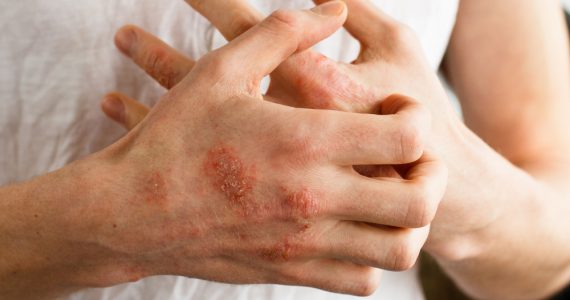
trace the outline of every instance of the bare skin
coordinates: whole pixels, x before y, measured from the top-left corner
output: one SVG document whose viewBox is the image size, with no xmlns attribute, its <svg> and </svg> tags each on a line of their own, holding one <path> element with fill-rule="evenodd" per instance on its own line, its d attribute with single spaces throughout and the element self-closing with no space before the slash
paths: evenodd
<svg viewBox="0 0 570 300">
<path fill-rule="evenodd" d="M 377 288 L 381 269 L 400 270 L 411 268 L 427 238 L 434 213 L 445 190 L 447 172 L 443 162 L 424 148 L 423 141 L 429 133 L 430 115 L 426 108 L 407 97 L 393 95 L 380 106 L 383 115 L 362 114 L 294 108 L 262 100 L 258 83 L 293 53 L 301 52 L 337 30 L 346 19 L 346 6 L 339 1 L 310 11 L 279 11 L 224 47 L 197 61 L 192 69 L 127 136 L 105 150 L 60 170 L 21 184 L 0 188 L 0 296 L 14 299 L 45 298 L 81 288 L 110 286 L 154 275 L 169 274 L 233 283 L 273 283 L 310 286 L 336 292 L 367 296 Z M 370 178 L 357 174 L 352 165 L 400 165 L 398 177 Z"/>
<path fill-rule="evenodd" d="M 284 62 L 273 74 L 269 94 L 279 95 L 271 100 L 290 99 L 283 103 L 302 107 L 329 108 L 359 112 L 375 112 L 386 96 L 395 93 L 406 94 L 421 100 L 438 117 L 434 119 L 434 132 L 427 144 L 443 154 L 450 169 L 450 184 L 434 221 L 426 248 L 467 293 L 477 298 L 526 299 L 544 298 L 562 288 L 570 279 L 570 240 L 566 237 L 570 227 L 567 216 L 570 212 L 570 191 L 566 182 L 570 163 L 566 157 L 570 147 L 570 134 L 566 114 L 570 109 L 568 48 L 560 11 L 556 1 L 539 2 L 535 1 L 462 1 L 459 19 L 445 63 L 446 74 L 457 88 L 468 129 L 455 117 L 440 83 L 427 65 L 413 35 L 406 28 L 390 19 L 364 0 L 346 1 L 350 14 L 345 26 L 362 44 L 363 50 L 355 63 L 350 65 L 333 62 L 309 51 L 296 54 Z M 127 31 L 136 32 L 142 43 L 130 45 L 132 51 L 126 53 L 149 74 L 156 78 L 168 73 L 183 74 L 191 69 L 192 62 L 147 33 L 133 27 L 127 27 L 118 32 L 118 40 Z M 254 24 L 261 17 L 243 0 L 206 2 L 186 1 L 210 20 L 230 40 Z M 117 114 L 104 108 L 110 117 L 131 129 L 149 110 L 124 95 L 117 94 L 112 97 L 125 104 L 125 117 L 129 123 L 117 119 Z M 385 168 L 367 168 L 365 174 L 388 173 Z M 186 66 L 173 72 L 172 65 Z M 177 82 L 175 77 L 168 81 L 171 85 Z"/>
</svg>

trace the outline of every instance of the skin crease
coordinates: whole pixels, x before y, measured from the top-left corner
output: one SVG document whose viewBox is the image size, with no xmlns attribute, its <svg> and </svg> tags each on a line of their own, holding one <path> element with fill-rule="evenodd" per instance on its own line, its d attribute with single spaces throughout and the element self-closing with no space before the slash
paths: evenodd
<svg viewBox="0 0 570 300">
<path fill-rule="evenodd" d="M 425 103 L 437 117 L 429 144 L 443 154 L 450 168 L 450 183 L 443 202 L 439 208 L 426 248 L 461 287 L 474 298 L 509 299 L 529 299 L 544 298 L 563 287 L 570 279 L 570 245 L 567 238 L 570 189 L 567 184 L 569 162 L 566 156 L 570 147 L 567 117 L 570 94 L 567 83 L 570 79 L 567 40 L 558 1 L 461 1 L 458 20 L 443 67 L 462 102 L 467 128 L 455 117 L 439 82 L 424 60 L 416 41 L 409 31 L 380 14 L 370 13 L 375 9 L 362 0 L 347 0 L 349 15 L 346 27 L 362 44 L 363 50 L 355 65 L 338 64 L 309 51 L 296 54 L 283 63 L 272 75 L 272 82 L 267 99 L 301 107 L 329 108 L 362 112 L 378 112 L 377 100 L 393 92 L 411 95 Z M 260 20 L 259 14 L 243 1 L 210 1 L 206 3 L 188 0 L 189 4 L 207 17 L 230 40 Z M 144 46 L 131 45 L 133 52 L 126 54 L 152 76 L 173 68 L 166 63 L 152 69 L 147 63 Z M 165 57 L 172 57 L 175 51 L 138 29 L 129 26 L 118 33 L 119 49 L 122 31 L 134 31 L 148 43 L 161 49 Z M 362 174 L 381 174 L 397 177 L 393 169 L 358 166 Z M 126 110 L 145 110 L 137 102 L 123 95 L 116 95 L 119 100 L 127 104 Z M 361 83 L 363 73 L 379 82 L 361 93 L 361 86 L 371 86 L 372 81 Z M 189 68 L 180 72 L 188 72 L 193 60 L 184 57 L 183 62 Z M 356 90 L 353 97 L 346 97 L 346 91 Z"/>
<path fill-rule="evenodd" d="M 422 144 L 430 128 L 430 115 L 426 108 L 409 97 L 394 95 L 380 105 L 384 115 L 375 115 L 295 108 L 265 101 L 260 93 L 260 81 L 291 55 L 302 52 L 338 29 L 346 19 L 347 9 L 340 1 L 308 11 L 278 11 L 234 41 L 199 60 L 177 86 L 164 95 L 142 122 L 134 118 L 132 112 L 147 113 L 142 107 L 119 115 L 118 119 L 137 126 L 123 138 L 107 148 L 57 171 L 0 190 L 0 296 L 12 299 L 44 299 L 87 287 L 106 287 L 155 275 L 176 275 L 230 283 L 269 283 L 309 286 L 341 293 L 368 295 L 377 289 L 381 269 L 402 270 L 412 268 L 427 237 L 431 221 L 445 190 L 447 170 L 442 161 Z M 401 178 L 368 178 L 355 172 L 352 165 L 406 165 Z M 382 142 L 361 144 L 361 139 Z"/>
</svg>

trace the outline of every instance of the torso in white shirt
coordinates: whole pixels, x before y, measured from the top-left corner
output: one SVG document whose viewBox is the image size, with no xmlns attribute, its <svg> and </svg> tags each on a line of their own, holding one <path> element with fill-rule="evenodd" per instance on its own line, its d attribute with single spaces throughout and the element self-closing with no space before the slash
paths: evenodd
<svg viewBox="0 0 570 300">
<path fill-rule="evenodd" d="M 118 90 L 151 105 L 165 92 L 113 48 L 113 34 L 122 25 L 128 23 L 135 24 L 160 37 L 176 48 L 196 59 L 225 42 L 206 20 L 193 11 L 181 0 L 51 0 L 20 0 L 0 2 L 0 150 L 0 185 L 10 184 L 59 168 L 72 161 L 103 148 L 119 138 L 125 132 L 115 124 L 107 120 L 99 110 L 99 101 L 106 92 Z M 172 276 L 160 276 L 105 289 L 90 289 L 71 295 L 70 299 L 269 299 L 313 300 L 326 299 L 354 299 L 349 296 L 333 294 L 310 288 L 273 285 L 230 285 Z M 414 29 L 420 38 L 423 49 L 435 71 L 443 56 L 455 19 L 458 0 L 375 0 L 377 6 Z M 399 273 L 385 273 L 380 288 L 370 299 L 423 300 L 415 270 Z M 332 58 L 347 62 L 355 58 L 358 52 L 358 43 L 342 30 L 317 46 L 317 50 Z M 278 8 L 304 8 L 313 6 L 310 0 L 250 0 L 262 12 L 269 13 Z"/>
</svg>

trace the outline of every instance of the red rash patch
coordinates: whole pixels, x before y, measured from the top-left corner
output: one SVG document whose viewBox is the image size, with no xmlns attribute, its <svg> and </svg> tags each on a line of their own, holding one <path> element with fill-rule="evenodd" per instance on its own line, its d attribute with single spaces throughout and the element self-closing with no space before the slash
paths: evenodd
<svg viewBox="0 0 570 300">
<path fill-rule="evenodd" d="M 319 205 L 318 200 L 314 193 L 305 188 L 301 190 L 294 192 L 290 192 L 287 188 L 281 187 L 282 192 L 285 193 L 284 199 L 282 203 L 282 209 L 284 209 L 286 213 L 292 216 L 297 216 L 306 219 L 310 218 L 318 213 L 319 209 Z"/>
<path fill-rule="evenodd" d="M 242 161 L 237 155 L 235 150 L 229 147 L 221 146 L 209 151 L 204 165 L 207 175 L 213 179 L 215 189 L 221 191 L 228 201 L 233 205 L 241 209 L 244 215 L 248 215 L 254 208 L 253 197 L 252 195 L 255 182 L 255 167 L 246 167 Z"/>
<path fill-rule="evenodd" d="M 261 257 L 271 261 L 275 261 L 282 260 L 287 261 L 290 257 L 293 249 L 292 248 L 289 237 L 288 237 L 281 243 L 277 244 L 273 247 L 269 249 L 267 249 L 261 252 Z"/>
<path fill-rule="evenodd" d="M 308 108 L 329 109 L 347 109 L 367 112 L 368 107 L 378 101 L 373 91 L 357 81 L 345 70 L 332 61 L 320 54 L 299 56 L 296 68 L 302 67 L 306 69 L 300 74 L 310 74 L 310 77 L 301 75 L 294 78 L 295 88 L 301 91 L 303 98 L 308 100 L 304 103 Z M 323 82 L 327 83 L 326 86 Z"/>
<path fill-rule="evenodd" d="M 318 206 L 317 201 L 313 193 L 304 188 L 303 190 L 293 193 L 289 195 L 286 201 L 288 207 L 292 208 L 294 212 L 300 213 L 303 217 L 308 218 L 314 215 L 318 212 Z"/>
<path fill-rule="evenodd" d="M 162 175 L 158 172 L 153 172 L 150 176 L 145 183 L 145 187 L 143 193 L 146 203 L 152 203 L 164 205 L 166 203 L 168 196 L 168 191 L 166 187 L 166 183 Z"/>
</svg>

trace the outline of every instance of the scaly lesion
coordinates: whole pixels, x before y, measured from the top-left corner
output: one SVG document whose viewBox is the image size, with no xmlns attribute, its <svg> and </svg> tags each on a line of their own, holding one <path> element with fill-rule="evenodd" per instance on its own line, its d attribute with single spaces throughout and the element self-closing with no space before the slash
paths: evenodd
<svg viewBox="0 0 570 300">
<path fill-rule="evenodd" d="M 376 90 L 370 88 L 358 80 L 358 75 L 351 69 L 354 65 L 338 63 L 329 59 L 317 52 L 305 51 L 294 55 L 282 64 L 272 75 L 272 79 L 268 94 L 273 101 L 292 106 L 316 109 L 334 109 L 344 111 L 367 113 L 374 113 L 379 100 Z"/>
<path fill-rule="evenodd" d="M 204 164 L 204 169 L 207 176 L 212 180 L 214 189 L 222 193 L 232 206 L 238 209 L 242 215 L 247 216 L 252 214 L 257 208 L 253 193 L 256 181 L 256 170 L 254 165 L 248 167 L 239 156 L 235 149 L 226 145 L 220 145 L 208 151 Z"/>
</svg>

